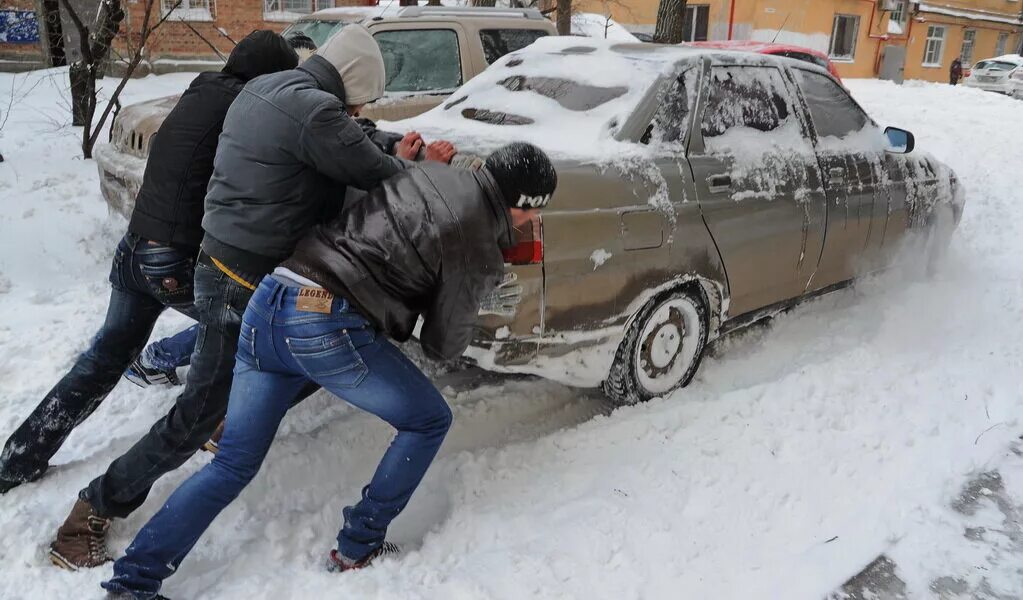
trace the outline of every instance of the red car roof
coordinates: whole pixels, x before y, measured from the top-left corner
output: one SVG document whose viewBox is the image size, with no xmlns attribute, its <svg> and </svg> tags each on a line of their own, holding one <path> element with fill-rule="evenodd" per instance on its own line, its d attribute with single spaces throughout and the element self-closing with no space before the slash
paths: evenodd
<svg viewBox="0 0 1023 600">
<path fill-rule="evenodd" d="M 687 42 L 683 45 L 701 48 L 743 51 L 773 55 L 792 53 L 801 53 L 811 55 L 825 62 L 828 70 L 836 79 L 841 80 L 836 68 L 826 53 L 813 49 L 796 45 L 766 42 L 741 40 L 733 40 L 729 41 L 709 41 Z"/>
</svg>

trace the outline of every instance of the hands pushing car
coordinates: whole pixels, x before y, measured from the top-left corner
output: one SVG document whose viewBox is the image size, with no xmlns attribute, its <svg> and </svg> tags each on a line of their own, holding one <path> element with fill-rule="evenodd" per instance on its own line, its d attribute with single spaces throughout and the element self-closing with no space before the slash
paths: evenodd
<svg viewBox="0 0 1023 600">
<path fill-rule="evenodd" d="M 963 208 L 963 190 L 948 167 L 915 149 L 912 133 L 896 129 L 884 133 L 827 71 L 812 64 L 757 54 L 643 44 L 620 45 L 592 39 L 548 38 L 503 58 L 432 111 L 392 126 L 448 137 L 462 149 L 484 154 L 509 140 L 529 141 L 544 148 L 556 161 L 560 185 L 547 211 L 519 233 L 519 245 L 506 256 L 523 294 L 515 315 L 484 315 L 469 355 L 482 366 L 497 370 L 536 373 L 582 387 L 600 385 L 615 402 L 629 403 L 667 394 L 692 380 L 708 341 L 805 299 L 834 290 L 857 277 L 890 266 L 911 231 L 934 232 L 937 245 L 945 242 L 958 222 Z"/>
</svg>

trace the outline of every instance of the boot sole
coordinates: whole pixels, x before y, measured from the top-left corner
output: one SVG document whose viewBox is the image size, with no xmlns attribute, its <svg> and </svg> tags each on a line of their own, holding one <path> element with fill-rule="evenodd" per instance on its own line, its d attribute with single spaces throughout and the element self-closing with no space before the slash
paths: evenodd
<svg viewBox="0 0 1023 600">
<path fill-rule="evenodd" d="M 64 557 L 56 551 L 51 549 L 49 552 L 49 561 L 55 566 L 59 568 L 73 572 L 77 572 L 84 569 L 97 567 L 112 561 L 112 559 L 109 559 L 98 565 L 88 566 L 82 566 L 76 565 Z"/>
</svg>

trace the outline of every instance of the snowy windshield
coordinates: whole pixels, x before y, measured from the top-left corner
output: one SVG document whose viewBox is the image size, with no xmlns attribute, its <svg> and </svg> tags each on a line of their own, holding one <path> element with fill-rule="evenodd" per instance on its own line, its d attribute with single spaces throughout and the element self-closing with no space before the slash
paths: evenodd
<svg viewBox="0 0 1023 600">
<path fill-rule="evenodd" d="M 296 22 L 286 29 L 283 34 L 286 37 L 295 33 L 303 33 L 312 39 L 318 48 L 321 46 L 343 27 L 346 23 L 342 21 L 304 20 Z"/>
<path fill-rule="evenodd" d="M 975 65 L 975 69 L 991 70 L 998 71 L 1011 71 L 1019 66 L 1011 62 L 999 61 L 981 61 Z"/>
<path fill-rule="evenodd" d="M 504 57 L 453 94 L 449 100 L 434 110 L 402 123 L 404 127 L 442 132 L 444 137 L 470 140 L 473 146 L 500 144 L 512 140 L 530 141 L 558 154 L 592 156 L 601 144 L 615 144 L 614 137 L 638 105 L 665 73 L 673 69 L 680 55 L 678 49 L 639 49 L 639 45 L 621 45 L 608 41 L 549 36 Z"/>
</svg>

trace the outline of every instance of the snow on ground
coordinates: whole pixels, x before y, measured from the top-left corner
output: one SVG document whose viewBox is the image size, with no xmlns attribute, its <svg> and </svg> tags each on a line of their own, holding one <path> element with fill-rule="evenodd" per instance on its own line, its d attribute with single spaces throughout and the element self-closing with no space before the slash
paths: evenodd
<svg viewBox="0 0 1023 600">
<path fill-rule="evenodd" d="M 1023 352 L 1023 212 L 1017 171 L 1022 103 L 967 88 L 854 80 L 846 83 L 877 121 L 914 130 L 919 146 L 952 165 L 969 189 L 966 213 L 946 263 L 932 279 L 905 270 L 875 277 L 718 343 L 691 386 L 669 398 L 608 413 L 596 395 L 546 382 L 517 381 L 448 394 L 456 424 L 423 486 L 391 532 L 408 552 L 361 572 L 336 577 L 319 568 L 335 536 L 340 508 L 355 499 L 390 437 L 386 427 L 325 394 L 311 399 L 290 414 L 260 476 L 214 525 L 163 590 L 173 598 L 612 598 L 819 599 L 885 551 L 914 598 L 931 598 L 930 581 L 950 576 L 1015 599 L 1023 594 L 1014 561 L 962 536 L 963 516 L 951 506 L 974 473 L 1002 468 L 1006 490 L 1023 491 L 1023 471 L 1008 464 L 1010 443 L 1021 431 Z M 60 376 L 102 321 L 109 258 L 126 222 L 105 212 L 93 163 L 77 158 L 77 132 L 68 128 L 64 74 L 0 75 L 0 91 L 22 90 L 0 139 L 0 351 L 0 436 L 12 430 Z M 98 583 L 110 574 L 109 566 L 77 574 L 58 571 L 47 564 L 46 547 L 81 487 L 132 444 L 171 403 L 173 392 L 137 389 L 122 381 L 101 408 L 70 437 L 47 477 L 0 498 L 0 598 L 102 598 Z M 201 454 L 156 485 L 146 506 L 111 529 L 111 546 L 118 554 L 174 487 L 209 459 Z M 132 81 L 125 101 L 132 102 L 180 91 L 187 74 Z M 997 530 L 1003 514 L 984 503 L 968 520 Z M 156 333 L 169 333 L 186 320 L 168 316 Z"/>
</svg>

